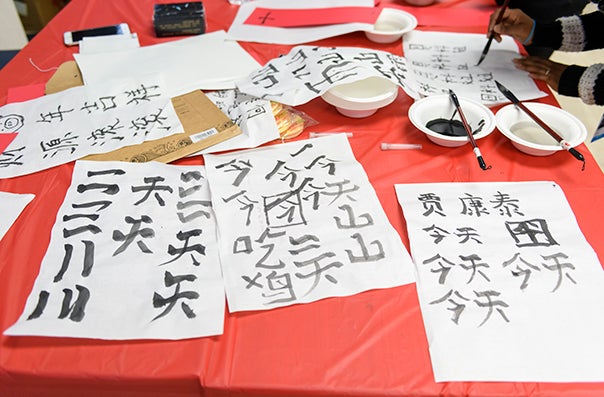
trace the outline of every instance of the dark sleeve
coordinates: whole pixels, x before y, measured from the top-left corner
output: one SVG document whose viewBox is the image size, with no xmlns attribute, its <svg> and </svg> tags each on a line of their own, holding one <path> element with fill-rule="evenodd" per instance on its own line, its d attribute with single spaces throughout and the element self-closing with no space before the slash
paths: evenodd
<svg viewBox="0 0 604 397">
<path fill-rule="evenodd" d="M 604 68 L 600 68 L 600 72 L 597 76 L 594 81 L 593 88 L 594 104 L 599 105 L 604 105 Z"/>
<path fill-rule="evenodd" d="M 591 1 L 587 0 L 510 0 L 509 5 L 511 9 L 516 8 L 520 9 L 525 13 L 534 19 L 542 21 L 552 21 L 560 17 L 565 16 L 577 15 L 581 14 L 586 5 Z M 501 6 L 503 4 L 503 0 L 496 0 L 496 3 Z"/>
<path fill-rule="evenodd" d="M 575 97 L 579 97 L 579 85 L 580 79 L 583 73 L 586 69 L 586 67 L 579 66 L 575 65 L 569 65 L 561 75 L 558 90 L 559 94 L 567 96 Z"/>
<path fill-rule="evenodd" d="M 584 50 L 590 50 L 604 48 L 604 12 L 594 12 L 580 16 L 585 32 L 585 46 Z"/>
<path fill-rule="evenodd" d="M 592 13 L 571 17 L 565 17 L 558 19 L 553 22 L 536 22 L 532 45 L 542 47 L 548 47 L 556 50 L 560 49 L 564 51 L 583 51 L 595 49 L 604 48 L 604 13 L 597 11 Z M 567 37 L 563 37 L 563 31 L 567 33 Z"/>
<path fill-rule="evenodd" d="M 536 21 L 535 29 L 533 38 L 532 43 L 533 46 L 544 47 L 555 49 L 559 49 L 562 44 L 562 25 L 560 21 L 557 20 L 553 22 L 542 22 Z"/>
<path fill-rule="evenodd" d="M 604 105 L 604 64 L 595 64 L 588 67 L 573 65 L 567 67 L 561 76 L 558 89 L 558 92 L 563 95 L 581 98 L 584 103 L 599 105 Z"/>
</svg>

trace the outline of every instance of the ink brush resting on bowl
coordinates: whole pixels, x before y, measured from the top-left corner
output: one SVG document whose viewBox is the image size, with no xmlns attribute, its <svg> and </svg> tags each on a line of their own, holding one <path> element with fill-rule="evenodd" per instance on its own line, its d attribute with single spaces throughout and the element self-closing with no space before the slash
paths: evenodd
<svg viewBox="0 0 604 397">
<path fill-rule="evenodd" d="M 454 104 L 456 109 L 460 116 L 464 129 L 471 144 L 475 155 L 481 169 L 483 170 L 487 170 L 491 168 L 491 166 L 487 166 L 478 147 L 472 131 L 468 124 L 461 106 L 459 101 L 455 93 L 451 90 L 449 90 L 449 94 Z"/>
<path fill-rule="evenodd" d="M 448 147 L 459 147 L 468 143 L 467 133 L 462 121 L 457 118 L 458 111 L 448 94 L 437 94 L 417 100 L 410 106 L 408 113 L 409 119 L 414 126 L 424 133 L 429 140 L 438 145 Z M 481 103 L 465 97 L 459 97 L 459 101 L 464 110 L 464 115 L 468 124 L 472 130 L 473 137 L 478 140 L 487 136 L 495 129 L 495 116 L 491 110 Z"/>
<path fill-rule="evenodd" d="M 578 121 L 573 124 L 577 125 L 577 132 L 572 139 L 567 139 L 559 134 L 532 111 L 511 92 L 507 88 L 497 81 L 495 81 L 498 88 L 504 96 L 531 119 L 554 140 L 559 147 L 567 151 L 571 154 L 578 160 L 583 162 L 583 170 L 585 166 L 585 158 L 580 152 L 573 147 L 570 140 L 579 141 L 578 144 L 585 138 L 586 132 L 585 127 Z M 535 150 L 540 149 L 539 146 L 546 146 L 537 144 L 531 145 L 524 140 L 515 133 L 508 133 L 508 128 L 500 126 L 500 130 L 511 139 L 517 148 L 531 154 L 525 146 L 533 146 Z M 549 108 L 549 105 L 539 104 L 532 104 L 532 106 L 542 105 Z M 568 117 L 574 121 L 574 117 L 568 115 Z M 560 108 L 559 112 L 563 112 Z M 504 109 L 499 112 L 505 111 Z"/>
</svg>

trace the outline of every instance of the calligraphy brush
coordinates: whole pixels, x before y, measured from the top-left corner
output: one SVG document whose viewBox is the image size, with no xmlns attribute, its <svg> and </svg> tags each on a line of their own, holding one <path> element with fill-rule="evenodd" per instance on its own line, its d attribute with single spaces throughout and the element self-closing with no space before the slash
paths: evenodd
<svg viewBox="0 0 604 397">
<path fill-rule="evenodd" d="M 476 66 L 479 66 L 481 63 L 485 58 L 488 52 L 495 35 L 494 31 L 491 31 L 487 42 L 483 50 L 480 58 Z M 502 6 L 498 16 L 496 20 L 495 25 L 499 24 L 501 21 L 505 12 L 506 8 L 508 7 L 509 1 L 510 0 L 505 0 Z"/>
<path fill-rule="evenodd" d="M 542 128 L 553 138 L 554 138 L 559 145 L 570 153 L 578 160 L 583 162 L 583 166 L 585 166 L 585 159 L 583 155 L 569 144 L 568 142 L 531 111 L 521 102 L 518 99 L 515 95 L 499 82 L 495 80 L 495 82 L 498 88 L 503 94 L 508 99 L 523 111 Z"/>
<path fill-rule="evenodd" d="M 469 126 L 461 107 L 458 99 L 455 93 L 449 88 L 449 94 L 459 114 L 470 142 L 473 148 L 473 151 L 478 161 L 479 165 L 481 169 L 486 170 L 491 168 L 491 166 L 487 166 L 485 162 L 477 145 L 476 141 L 473 136 L 473 132 Z"/>
</svg>

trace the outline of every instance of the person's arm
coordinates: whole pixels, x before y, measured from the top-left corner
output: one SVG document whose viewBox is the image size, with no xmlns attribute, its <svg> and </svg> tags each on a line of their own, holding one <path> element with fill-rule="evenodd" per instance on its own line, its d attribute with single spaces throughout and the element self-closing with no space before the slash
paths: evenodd
<svg viewBox="0 0 604 397">
<path fill-rule="evenodd" d="M 577 97 L 581 98 L 584 103 L 589 104 L 604 105 L 604 64 L 595 64 L 588 67 L 573 65 L 568 66 L 560 76 L 558 92 L 563 95 Z"/>
<path fill-rule="evenodd" d="M 535 30 L 532 40 L 532 44 L 537 46 L 548 47 L 559 50 L 569 52 L 577 52 L 590 50 L 604 47 L 604 13 L 599 11 L 579 16 L 562 17 L 553 22 L 548 23 L 536 22 Z"/>
<path fill-rule="evenodd" d="M 528 72 L 532 78 L 545 81 L 550 87 L 562 95 L 574 97 L 579 97 L 584 103 L 589 104 L 604 105 L 604 64 L 595 64 L 588 67 L 573 65 L 567 65 L 559 63 L 543 58 L 534 56 L 513 59 L 514 63 L 518 69 Z"/>
</svg>

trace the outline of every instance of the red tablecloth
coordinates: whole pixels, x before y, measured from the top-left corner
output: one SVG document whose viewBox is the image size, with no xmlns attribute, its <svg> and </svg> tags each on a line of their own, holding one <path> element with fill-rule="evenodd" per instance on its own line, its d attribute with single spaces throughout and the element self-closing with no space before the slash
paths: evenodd
<svg viewBox="0 0 604 397">
<path fill-rule="evenodd" d="M 604 384 L 434 382 L 415 284 L 370 292 L 262 312 L 226 313 L 224 335 L 180 341 L 108 341 L 60 338 L 0 336 L 0 396 L 224 396 L 229 395 L 274 396 L 382 396 L 604 396 Z M 338 114 L 335 109 L 318 98 L 298 108 L 319 122 L 313 131 L 352 131 L 351 145 L 358 160 L 362 163 L 390 220 L 409 247 L 405 222 L 395 196 L 394 183 L 552 180 L 562 186 L 586 238 L 604 260 L 604 234 L 600 231 L 604 204 L 604 176 L 584 145 L 578 148 L 587 158 L 587 169 L 581 173 L 581 164 L 565 152 L 545 157 L 532 157 L 518 152 L 498 130 L 480 141 L 481 150 L 493 168 L 486 172 L 479 169 L 469 147 L 452 149 L 436 146 L 408 122 L 407 112 L 412 100 L 402 93 L 395 102 L 367 119 L 350 119 Z M 37 195 L 0 244 L 0 328 L 4 330 L 18 319 L 36 277 L 50 237 L 51 228 L 70 181 L 73 163 L 22 177 L 0 180 L 0 190 Z M 0 104 L 5 102 L 8 87 L 47 82 L 53 71 L 43 72 L 73 58 L 74 49 L 62 45 L 63 31 L 126 22 L 138 34 L 142 46 L 168 40 L 154 38 L 151 22 L 154 0 L 74 0 L 0 72 Z M 419 28 L 484 33 L 484 19 L 476 19 L 476 9 L 488 14 L 494 4 L 485 0 L 444 0 L 431 7 L 442 10 L 443 22 L 452 8 L 468 8 L 466 25 L 423 26 Z M 208 30 L 227 30 L 238 9 L 224 0 L 204 0 Z M 380 45 L 369 42 L 361 31 L 313 43 L 322 46 L 366 46 L 402 55 L 401 42 Z M 261 63 L 289 51 L 290 47 L 251 43 L 241 43 Z M 380 151 L 379 142 L 423 143 L 423 150 Z M 200 164 L 203 158 L 197 156 L 179 163 Z M 556 104 L 551 95 L 541 101 Z"/>
</svg>

